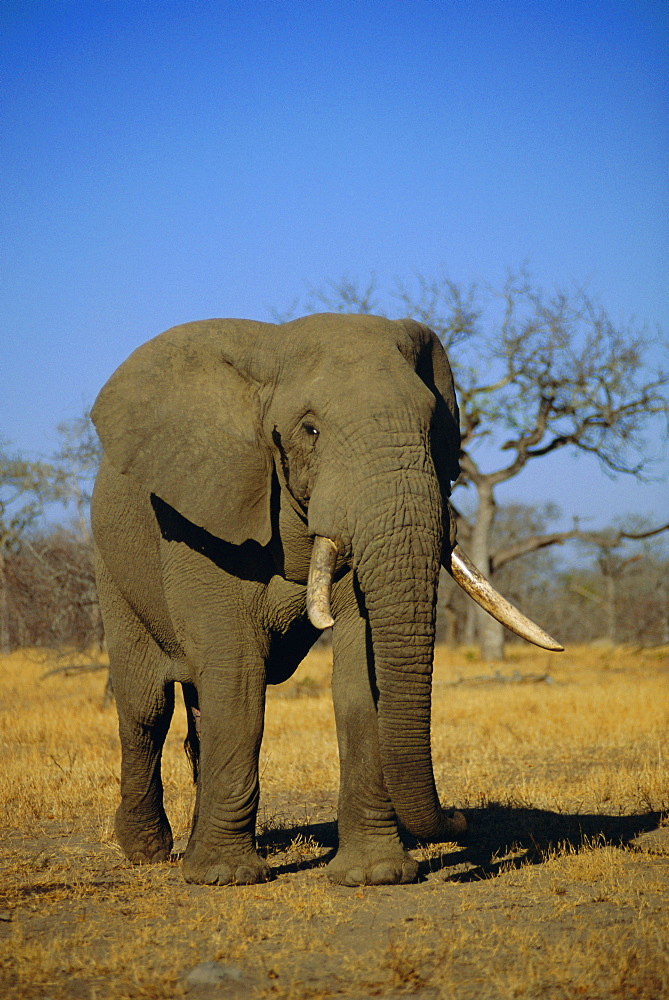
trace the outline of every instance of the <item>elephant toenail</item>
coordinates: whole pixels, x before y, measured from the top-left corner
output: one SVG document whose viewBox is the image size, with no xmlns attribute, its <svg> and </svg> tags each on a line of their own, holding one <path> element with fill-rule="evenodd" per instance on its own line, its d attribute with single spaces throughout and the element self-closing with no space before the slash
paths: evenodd
<svg viewBox="0 0 669 1000">
<path fill-rule="evenodd" d="M 129 856 L 129 860 L 131 864 L 138 865 L 145 865 L 150 863 L 149 859 L 144 852 L 140 851 L 136 851 Z"/>
<path fill-rule="evenodd" d="M 399 874 L 395 868 L 389 864 L 378 864 L 372 869 L 370 877 L 370 883 L 377 885 L 391 885 L 397 883 Z"/>
<path fill-rule="evenodd" d="M 212 869 L 203 880 L 203 884 L 216 885 L 225 885 L 230 884 L 233 880 L 230 870 L 226 867 L 216 868 Z"/>
<path fill-rule="evenodd" d="M 366 882 L 364 870 L 360 868 L 355 868 L 349 870 L 343 880 L 342 884 L 353 887 L 355 886 L 364 885 Z"/>
<path fill-rule="evenodd" d="M 257 874 L 250 866 L 240 865 L 235 871 L 235 882 L 239 884 L 251 884 L 258 881 Z"/>
<path fill-rule="evenodd" d="M 415 862 L 409 864 L 404 864 L 402 868 L 402 873 L 401 884 L 409 884 L 415 882 L 417 878 L 419 869 L 417 863 Z"/>
</svg>

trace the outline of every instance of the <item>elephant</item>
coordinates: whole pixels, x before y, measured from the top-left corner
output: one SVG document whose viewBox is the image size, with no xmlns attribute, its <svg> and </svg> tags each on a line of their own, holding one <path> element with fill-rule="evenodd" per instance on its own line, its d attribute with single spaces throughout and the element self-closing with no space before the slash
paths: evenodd
<svg viewBox="0 0 669 1000">
<path fill-rule="evenodd" d="M 176 326 L 137 348 L 104 385 L 91 412 L 104 452 L 91 503 L 97 579 L 118 715 L 122 753 L 121 801 L 115 816 L 115 834 L 131 863 L 156 863 L 170 858 L 173 837 L 163 803 L 161 753 L 174 708 L 176 682 L 182 686 L 196 790 L 193 822 L 182 865 L 185 881 L 205 884 L 258 883 L 272 874 L 256 850 L 255 833 L 266 686 L 289 678 L 325 628 L 332 626 L 333 666 L 332 687 L 340 762 L 337 851 L 326 869 L 331 881 L 346 885 L 407 883 L 417 879 L 417 863 L 404 847 L 404 832 L 426 841 L 452 841 L 466 835 L 465 816 L 442 808 L 435 788 L 430 749 L 431 684 L 438 577 L 442 563 L 481 605 L 531 641 L 555 650 L 562 647 L 498 595 L 459 549 L 449 495 L 459 471 L 459 418 L 451 369 L 440 340 L 417 321 L 325 313 L 278 324 L 217 318 Z"/>
</svg>

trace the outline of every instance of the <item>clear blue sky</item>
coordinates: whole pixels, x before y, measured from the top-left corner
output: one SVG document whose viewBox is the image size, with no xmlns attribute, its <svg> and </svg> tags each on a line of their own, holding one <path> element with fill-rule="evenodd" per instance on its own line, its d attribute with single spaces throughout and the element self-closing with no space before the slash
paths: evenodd
<svg viewBox="0 0 669 1000">
<path fill-rule="evenodd" d="M 669 329 L 669 6 L 662 0 L 545 0 L 541 2 L 462 0 L 243 0 L 144 0 L 4 0 L 0 7 L 3 95 L 1 321 L 3 378 L 0 405 L 0 435 L 28 454 L 47 456 L 57 447 L 56 423 L 79 415 L 115 367 L 141 342 L 176 323 L 215 315 L 267 319 L 325 280 L 376 274 L 381 284 L 445 271 L 457 281 L 501 283 L 507 270 L 526 263 L 540 286 L 583 282 L 616 319 Z M 542 461 L 507 487 L 501 499 L 555 500 L 571 515 L 593 516 L 596 525 L 635 508 L 654 517 L 669 517 L 669 483 L 645 485 L 602 476 L 594 462 L 561 457 Z"/>
</svg>

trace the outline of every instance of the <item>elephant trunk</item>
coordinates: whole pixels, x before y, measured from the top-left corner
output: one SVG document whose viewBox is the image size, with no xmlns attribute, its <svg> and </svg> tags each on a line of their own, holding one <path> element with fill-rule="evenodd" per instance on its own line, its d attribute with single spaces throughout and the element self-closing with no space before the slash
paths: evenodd
<svg viewBox="0 0 669 1000">
<path fill-rule="evenodd" d="M 379 746 L 385 782 L 399 821 L 411 833 L 426 840 L 450 840 L 465 830 L 464 817 L 452 819 L 440 808 L 433 775 L 430 741 L 431 688 L 436 612 L 436 596 L 443 534 L 439 486 L 428 453 L 424 452 L 424 467 L 405 470 L 400 488 L 395 490 L 392 498 L 365 504 L 364 490 L 360 500 L 364 513 L 357 517 L 352 539 L 353 561 L 364 600 L 371 633 L 378 712 Z"/>
</svg>

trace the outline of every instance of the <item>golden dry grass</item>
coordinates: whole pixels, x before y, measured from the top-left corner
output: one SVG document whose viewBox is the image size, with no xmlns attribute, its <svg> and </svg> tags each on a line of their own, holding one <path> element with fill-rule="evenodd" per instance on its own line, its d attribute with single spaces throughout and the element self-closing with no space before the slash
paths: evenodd
<svg viewBox="0 0 669 1000">
<path fill-rule="evenodd" d="M 468 845 L 415 845 L 424 879 L 417 886 L 353 889 L 330 886 L 321 865 L 332 846 L 339 769 L 331 699 L 329 650 L 312 652 L 293 679 L 269 694 L 262 758 L 261 843 L 278 877 L 267 886 L 211 888 L 183 884 L 178 863 L 145 868 L 130 868 L 112 839 L 112 819 L 118 796 L 119 751 L 114 708 L 102 709 L 104 673 L 43 675 L 58 663 L 53 654 L 28 650 L 0 659 L 0 997 L 32 998 L 179 997 L 185 994 L 184 974 L 200 961 L 216 960 L 239 969 L 243 978 L 219 987 L 193 987 L 190 995 L 290 998 L 396 996 L 408 993 L 427 998 L 660 998 L 669 994 L 669 853 L 633 850 L 633 836 L 658 824 L 669 805 L 669 651 L 597 647 L 571 650 L 557 657 L 514 645 L 498 676 L 471 651 L 436 650 L 432 751 L 438 786 L 445 802 L 466 809 L 473 828 Z M 183 749 L 185 711 L 178 707 L 165 751 L 166 801 L 178 848 L 185 846 L 194 794 Z"/>
</svg>

